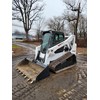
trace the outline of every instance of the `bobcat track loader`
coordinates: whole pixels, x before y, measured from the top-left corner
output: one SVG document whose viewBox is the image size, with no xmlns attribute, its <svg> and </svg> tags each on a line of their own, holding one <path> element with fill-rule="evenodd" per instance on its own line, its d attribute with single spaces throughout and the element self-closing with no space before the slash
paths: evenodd
<svg viewBox="0 0 100 100">
<path fill-rule="evenodd" d="M 31 61 L 26 58 L 19 63 L 16 67 L 16 69 L 25 77 L 23 78 L 27 78 L 27 80 L 31 83 L 35 82 L 33 81 L 38 81 L 43 79 L 49 76 L 50 75 L 50 71 L 54 71 L 52 72 L 57 73 L 64 70 L 72 67 L 75 66 L 76 62 L 76 49 L 75 36 L 73 35 L 71 35 L 66 38 L 65 39 L 64 34 L 63 32 L 59 32 L 53 31 L 49 30 L 51 31 L 44 31 L 42 34 L 42 41 L 41 45 L 36 47 L 35 54 L 35 59 L 32 61 Z"/>
</svg>

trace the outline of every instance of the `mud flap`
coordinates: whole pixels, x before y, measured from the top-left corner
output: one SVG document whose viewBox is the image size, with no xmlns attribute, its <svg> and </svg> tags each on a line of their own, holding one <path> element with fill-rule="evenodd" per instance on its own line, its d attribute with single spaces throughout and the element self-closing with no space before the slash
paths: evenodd
<svg viewBox="0 0 100 100">
<path fill-rule="evenodd" d="M 19 72 L 20 73 L 25 77 L 23 78 L 27 78 L 27 80 L 31 83 L 35 82 L 33 81 L 38 81 L 43 79 L 49 76 L 50 75 L 49 68 L 48 66 L 43 66 L 41 63 L 41 65 L 35 62 L 32 62 L 25 58 L 25 59 L 20 62 L 16 67 L 16 68 Z"/>
</svg>

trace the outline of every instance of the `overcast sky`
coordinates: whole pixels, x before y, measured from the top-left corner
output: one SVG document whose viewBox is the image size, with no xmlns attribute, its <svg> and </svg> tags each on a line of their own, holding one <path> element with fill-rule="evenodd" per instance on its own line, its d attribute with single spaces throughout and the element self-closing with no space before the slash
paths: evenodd
<svg viewBox="0 0 100 100">
<path fill-rule="evenodd" d="M 45 2 L 45 7 L 43 15 L 43 18 L 44 16 L 47 21 L 48 19 L 53 17 L 54 16 L 58 16 L 63 15 L 61 14 L 65 11 L 63 10 L 67 8 L 66 7 L 64 3 L 63 4 L 63 0 L 43 0 L 44 4 Z M 24 29 L 20 27 L 12 26 L 12 32 L 14 32 L 16 30 L 23 31 L 24 33 Z M 22 23 L 21 23 L 18 21 L 13 21 L 13 23 L 19 25 L 23 26 Z M 30 33 L 33 33 L 33 30 L 30 30 Z"/>
<path fill-rule="evenodd" d="M 45 4 L 45 10 L 44 8 L 43 18 L 44 16 L 46 20 L 53 17 L 54 16 L 60 16 L 63 12 L 65 8 L 65 6 L 62 0 L 43 0 Z M 13 33 L 15 30 L 24 31 L 24 29 L 19 27 L 13 26 L 12 25 L 12 29 Z M 23 25 L 18 21 L 13 21 L 13 23 L 19 25 Z M 31 31 L 30 30 L 30 32 L 31 32 Z"/>
<path fill-rule="evenodd" d="M 44 17 L 45 15 L 46 19 L 50 18 L 54 16 L 60 16 L 63 12 L 65 8 L 65 6 L 63 2 L 63 0 L 43 0 L 47 3 L 46 4 L 44 12 Z"/>
</svg>

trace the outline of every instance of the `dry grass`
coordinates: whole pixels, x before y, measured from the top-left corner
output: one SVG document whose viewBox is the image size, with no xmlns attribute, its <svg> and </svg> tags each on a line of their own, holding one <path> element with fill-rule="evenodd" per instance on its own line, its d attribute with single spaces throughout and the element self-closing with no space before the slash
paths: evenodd
<svg viewBox="0 0 100 100">
<path fill-rule="evenodd" d="M 12 47 L 12 49 L 19 48 L 20 48 L 20 46 L 13 44 Z"/>
<path fill-rule="evenodd" d="M 41 44 L 41 42 L 35 41 L 21 41 L 24 43 L 33 44 L 37 46 Z"/>
<path fill-rule="evenodd" d="M 77 53 L 79 54 L 83 54 L 87 55 L 87 48 L 83 48 L 79 47 L 77 49 Z"/>
<path fill-rule="evenodd" d="M 27 53 L 27 50 L 24 48 L 20 46 L 14 45 L 12 45 L 12 52 L 13 50 L 12 56 L 17 56 L 22 55 Z"/>
</svg>

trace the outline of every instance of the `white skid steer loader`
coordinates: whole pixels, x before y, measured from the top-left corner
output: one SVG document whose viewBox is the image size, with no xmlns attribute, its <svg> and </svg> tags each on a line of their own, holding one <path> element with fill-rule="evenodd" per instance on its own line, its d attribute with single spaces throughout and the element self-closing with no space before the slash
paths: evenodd
<svg viewBox="0 0 100 100">
<path fill-rule="evenodd" d="M 64 70 L 72 67 L 75 66 L 76 62 L 76 49 L 75 36 L 73 35 L 68 36 L 66 40 L 63 32 L 51 31 L 51 30 L 49 31 L 44 31 L 42 34 L 42 41 L 41 45 L 36 47 L 35 54 L 35 59 L 32 61 L 30 61 L 26 58 L 19 63 L 16 67 L 17 70 L 24 75 L 25 78 L 29 78 L 28 79 L 32 84 L 34 81 L 38 81 L 47 77 L 50 75 L 50 71 L 54 71 L 52 72 L 57 73 Z"/>
</svg>

